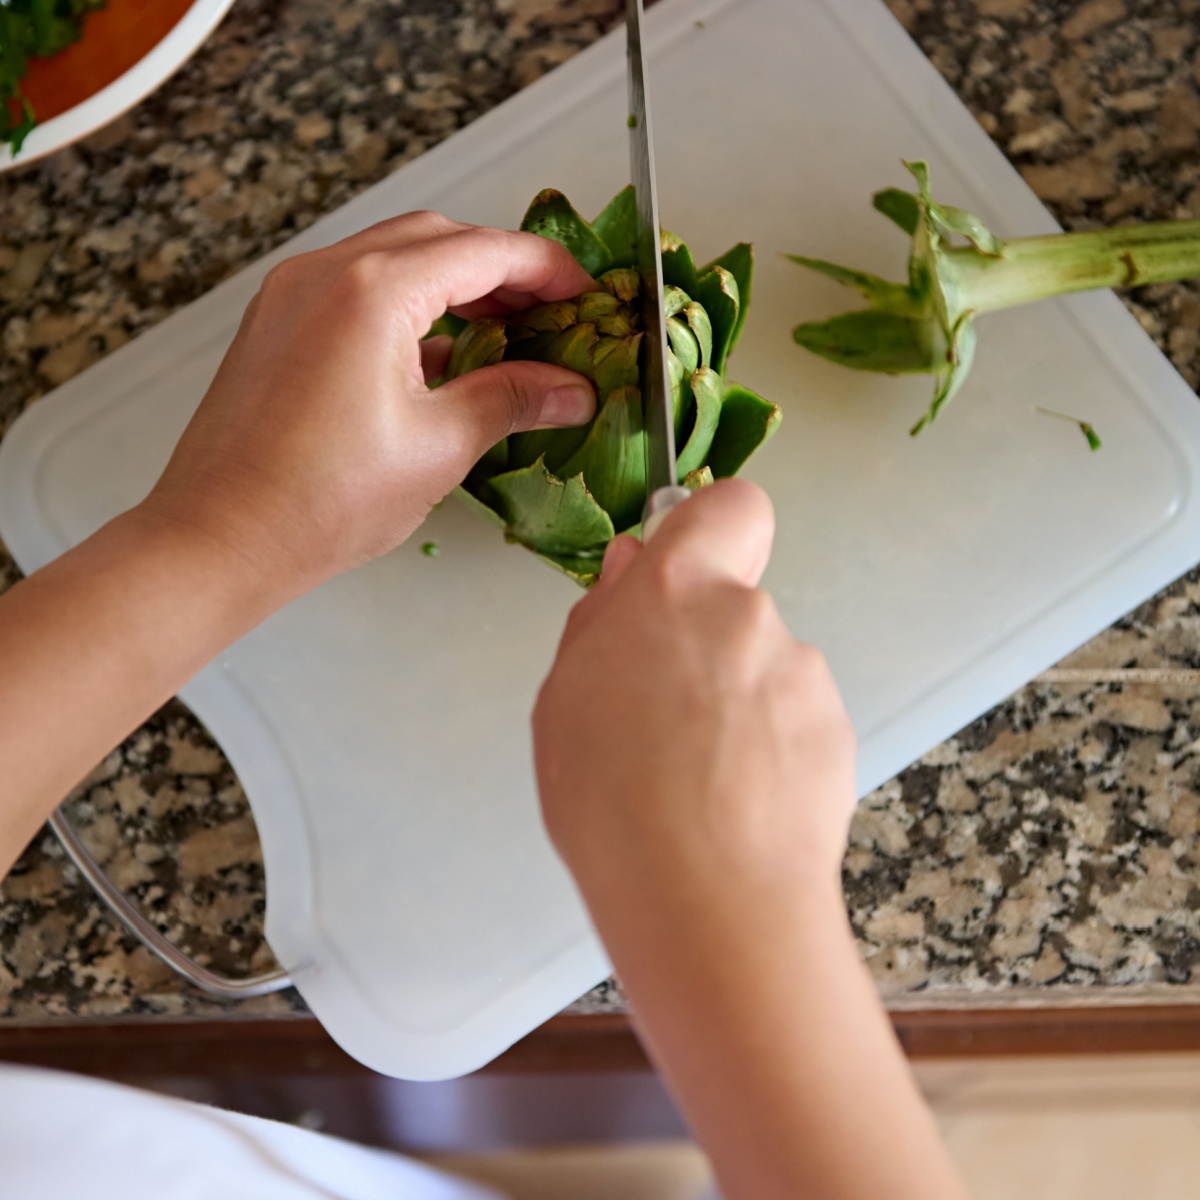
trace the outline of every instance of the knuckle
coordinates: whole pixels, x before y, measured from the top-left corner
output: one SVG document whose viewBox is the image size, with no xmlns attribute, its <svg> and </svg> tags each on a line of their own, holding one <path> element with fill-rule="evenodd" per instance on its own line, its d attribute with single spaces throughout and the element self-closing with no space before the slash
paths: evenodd
<svg viewBox="0 0 1200 1200">
<path fill-rule="evenodd" d="M 505 435 L 526 428 L 533 423 L 537 414 L 532 412 L 533 404 L 532 397 L 514 372 L 502 372 L 497 374 L 493 389 L 493 401 L 498 411 L 498 420 L 505 428 Z"/>
<path fill-rule="evenodd" d="M 411 225 L 414 232 L 421 236 L 432 237 L 454 232 L 464 228 L 461 224 L 447 217 L 438 211 L 425 209 L 416 211 L 406 214 L 401 218 L 407 225 Z"/>
<path fill-rule="evenodd" d="M 261 294 L 289 293 L 299 281 L 299 276 L 303 270 L 302 260 L 305 256 L 301 255 L 285 259 L 271 268 L 264 277 L 260 288 Z"/>
<path fill-rule="evenodd" d="M 343 288 L 353 297 L 371 295 L 378 288 L 383 266 L 383 256 L 373 252 L 368 252 L 351 259 L 342 270 L 340 282 Z"/>
<path fill-rule="evenodd" d="M 744 622 L 756 633 L 774 632 L 780 624 L 779 614 L 773 599 L 766 591 L 757 588 L 746 589 L 741 601 Z"/>
<path fill-rule="evenodd" d="M 675 605 L 689 589 L 694 580 L 695 573 L 685 549 L 677 545 L 668 545 L 659 552 L 645 555 L 643 579 L 657 601 L 664 605 Z"/>
<path fill-rule="evenodd" d="M 828 686 L 832 684 L 832 674 L 824 655 L 816 648 L 806 643 L 796 643 L 796 658 L 799 672 L 808 686 Z"/>
</svg>

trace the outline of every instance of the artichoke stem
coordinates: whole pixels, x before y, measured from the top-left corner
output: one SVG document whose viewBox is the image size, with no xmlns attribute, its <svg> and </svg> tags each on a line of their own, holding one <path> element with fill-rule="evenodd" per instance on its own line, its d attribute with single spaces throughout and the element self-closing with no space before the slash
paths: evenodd
<svg viewBox="0 0 1200 1200">
<path fill-rule="evenodd" d="M 942 251 L 943 279 L 955 288 L 960 311 L 993 311 L 1068 293 L 1110 287 L 1130 287 L 1200 276 L 1200 220 L 1187 220 L 1006 240 L 998 256 L 987 256 L 972 248 L 949 248 Z"/>
</svg>

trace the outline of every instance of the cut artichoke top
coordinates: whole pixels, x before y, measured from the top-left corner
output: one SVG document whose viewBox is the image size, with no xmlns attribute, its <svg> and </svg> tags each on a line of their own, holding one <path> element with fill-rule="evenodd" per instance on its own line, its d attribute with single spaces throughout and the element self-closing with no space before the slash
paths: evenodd
<svg viewBox="0 0 1200 1200">
<path fill-rule="evenodd" d="M 460 326 L 450 359 L 449 378 L 504 360 L 536 360 L 564 366 L 588 378 L 597 392 L 597 414 L 586 427 L 515 434 L 497 445 L 475 466 L 461 490 L 469 503 L 505 529 L 506 535 L 586 585 L 598 577 L 606 544 L 617 533 L 637 533 L 646 494 L 645 447 L 638 363 L 643 341 L 638 300 L 641 279 L 634 268 L 636 221 L 633 188 L 627 188 L 589 225 L 559 192 L 548 190 L 536 197 L 520 228 L 561 242 L 597 281 L 597 290 L 569 300 L 545 303 L 505 318 L 485 318 Z M 747 389 L 725 381 L 721 372 L 744 324 L 752 280 L 753 247 L 742 243 L 699 270 L 685 244 L 665 232 L 662 241 L 668 350 L 680 482 L 694 488 L 736 472 L 754 450 L 771 436 L 780 421 L 780 409 Z"/>
</svg>

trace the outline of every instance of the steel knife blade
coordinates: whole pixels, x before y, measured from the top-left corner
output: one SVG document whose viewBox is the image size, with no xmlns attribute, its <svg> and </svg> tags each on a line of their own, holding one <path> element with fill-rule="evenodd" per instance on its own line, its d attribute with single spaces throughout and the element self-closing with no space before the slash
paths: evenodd
<svg viewBox="0 0 1200 1200">
<path fill-rule="evenodd" d="M 644 348 L 640 364 L 640 374 L 646 462 L 647 496 L 644 531 L 648 535 L 668 510 L 690 493 L 677 486 L 674 416 L 667 357 L 667 335 L 663 302 L 664 284 L 661 251 L 661 236 L 645 64 L 642 40 L 643 0 L 628 0 L 626 10 L 631 174 L 636 198 L 637 228 L 637 266 L 641 278 L 640 299 Z"/>
</svg>

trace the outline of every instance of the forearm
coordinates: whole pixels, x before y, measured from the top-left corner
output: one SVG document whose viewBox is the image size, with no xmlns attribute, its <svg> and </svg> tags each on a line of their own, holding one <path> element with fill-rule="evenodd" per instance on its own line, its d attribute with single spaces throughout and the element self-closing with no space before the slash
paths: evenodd
<svg viewBox="0 0 1200 1200">
<path fill-rule="evenodd" d="M 92 537 L 0 597 L 0 770 L 5 786 L 0 808 L 0 878 L 52 810 L 91 768 L 219 651 L 254 626 L 286 597 L 275 596 L 250 566 L 225 547 L 135 509 L 110 522 Z"/>
<path fill-rule="evenodd" d="M 712 1162 L 727 1200 L 943 1200 L 966 1197 L 910 1073 L 848 926 L 837 887 L 803 894 L 769 885 L 727 890 L 718 877 L 681 893 L 664 888 L 637 904 L 629 894 L 597 908 L 596 919 L 651 1053 L 668 1080 Z"/>
</svg>

